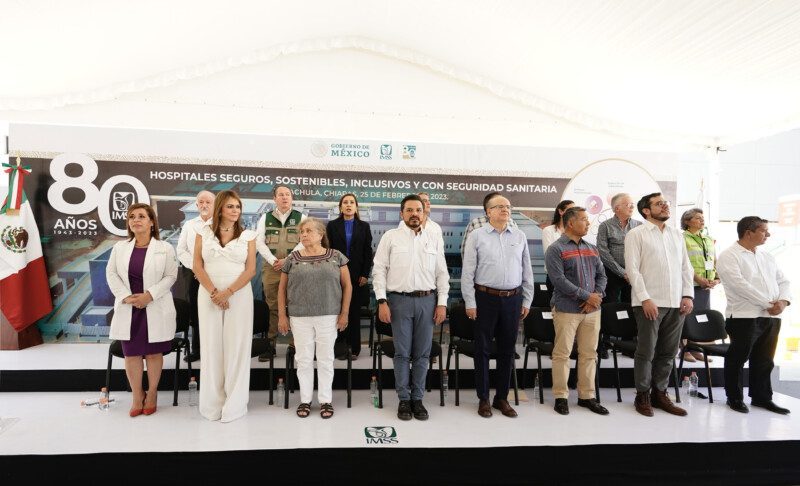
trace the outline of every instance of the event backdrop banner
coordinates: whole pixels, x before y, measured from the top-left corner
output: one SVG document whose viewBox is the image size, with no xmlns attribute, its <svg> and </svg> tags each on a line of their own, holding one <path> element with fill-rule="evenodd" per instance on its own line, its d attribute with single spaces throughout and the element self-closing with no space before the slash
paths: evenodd
<svg viewBox="0 0 800 486">
<path fill-rule="evenodd" d="M 156 207 L 162 238 L 176 246 L 183 223 L 198 215 L 193 199 L 199 191 L 235 190 L 244 199 L 243 223 L 253 230 L 262 213 L 273 210 L 272 189 L 277 185 L 287 185 L 293 190 L 296 209 L 325 221 L 338 217 L 337 203 L 343 194 L 352 193 L 358 197 L 361 217 L 371 225 L 375 247 L 383 233 L 399 224 L 399 201 L 408 193 L 427 192 L 432 200 L 432 218 L 442 226 L 447 260 L 451 276 L 451 300 L 460 298 L 460 252 L 464 231 L 471 218 L 483 215 L 482 201 L 486 192 L 501 191 L 514 204 L 514 220 L 527 235 L 537 282 L 544 282 L 540 224 L 547 225 L 553 208 L 568 191 L 578 204 L 589 207 L 595 223 L 609 216 L 609 197 L 623 189 L 637 197 L 641 195 L 632 184 L 645 190 L 660 189 L 674 200 L 675 181 L 654 181 L 642 167 L 632 161 L 617 159 L 608 161 L 586 160 L 585 167 L 592 167 L 584 182 L 566 177 L 444 173 L 440 169 L 407 171 L 364 167 L 321 165 L 268 161 L 194 163 L 186 159 L 167 160 L 163 157 L 137 158 L 92 155 L 90 151 L 40 155 L 34 151 L 25 151 L 22 162 L 33 169 L 25 184 L 40 231 L 54 307 L 54 311 L 38 323 L 47 342 L 106 341 L 113 310 L 113 298 L 105 279 L 105 268 L 112 245 L 126 237 L 126 211 L 131 204 L 142 201 Z M 318 150 L 361 150 L 359 144 L 330 142 Z M 252 280 L 255 298 L 261 298 L 261 281 L 258 276 Z M 186 285 L 179 280 L 172 292 L 183 298 Z M 614 174 L 602 170 L 604 163 L 614 168 Z M 631 175 L 631 185 L 625 182 L 628 169 Z M 310 141 L 312 155 L 318 142 Z M 406 155 L 416 155 L 403 145 Z"/>
</svg>

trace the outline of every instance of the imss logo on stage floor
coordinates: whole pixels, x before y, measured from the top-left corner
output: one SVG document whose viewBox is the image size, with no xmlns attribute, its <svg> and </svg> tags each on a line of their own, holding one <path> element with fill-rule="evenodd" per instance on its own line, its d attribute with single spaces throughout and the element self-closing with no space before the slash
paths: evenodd
<svg viewBox="0 0 800 486">
<path fill-rule="evenodd" d="M 398 444 L 399 442 L 395 428 L 391 426 L 373 426 L 369 427 L 365 427 L 364 432 L 367 444 Z"/>
</svg>

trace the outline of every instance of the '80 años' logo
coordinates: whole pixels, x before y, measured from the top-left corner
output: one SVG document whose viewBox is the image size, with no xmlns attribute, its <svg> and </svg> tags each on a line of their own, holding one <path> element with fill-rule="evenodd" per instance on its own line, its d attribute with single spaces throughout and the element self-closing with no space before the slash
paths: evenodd
<svg viewBox="0 0 800 486">
<path fill-rule="evenodd" d="M 50 162 L 50 173 L 54 180 L 48 191 L 48 201 L 55 210 L 70 216 L 57 219 L 54 228 L 55 234 L 78 235 L 96 235 L 97 223 L 94 219 L 76 219 L 74 216 L 88 213 L 97 209 L 100 222 L 107 231 L 118 236 L 126 236 L 127 232 L 126 220 L 128 207 L 137 201 L 149 204 L 150 200 L 146 187 L 141 181 L 130 175 L 118 175 L 110 177 L 99 188 L 92 182 L 98 177 L 98 167 L 96 161 L 84 154 L 60 154 Z M 68 202 L 64 197 L 66 190 L 83 192 L 83 199 L 79 202 Z M 81 167 L 82 173 L 78 176 L 71 176 L 66 173 L 66 167 L 72 163 Z M 121 183 L 130 186 L 134 191 L 114 191 Z"/>
<path fill-rule="evenodd" d="M 366 444 L 398 444 L 399 442 L 396 430 L 391 426 L 373 426 L 369 427 L 365 427 L 364 431 L 366 438 Z"/>
</svg>

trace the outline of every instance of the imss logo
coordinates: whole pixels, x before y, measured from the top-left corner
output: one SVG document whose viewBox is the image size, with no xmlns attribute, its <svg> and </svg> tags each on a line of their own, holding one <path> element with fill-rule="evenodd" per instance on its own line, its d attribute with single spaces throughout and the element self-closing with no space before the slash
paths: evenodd
<svg viewBox="0 0 800 486">
<path fill-rule="evenodd" d="M 365 427 L 364 431 L 366 438 L 366 444 L 398 444 L 399 441 L 396 430 L 391 426 L 373 426 L 369 427 Z"/>
</svg>

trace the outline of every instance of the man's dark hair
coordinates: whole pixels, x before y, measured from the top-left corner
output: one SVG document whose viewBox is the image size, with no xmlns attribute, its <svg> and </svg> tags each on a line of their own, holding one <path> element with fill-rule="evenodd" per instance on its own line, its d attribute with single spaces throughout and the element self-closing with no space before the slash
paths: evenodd
<svg viewBox="0 0 800 486">
<path fill-rule="evenodd" d="M 403 211 L 405 206 L 406 202 L 411 201 L 419 201 L 422 206 L 424 209 L 424 204 L 421 198 L 416 194 L 410 194 L 403 198 L 403 199 L 401 203 L 401 212 Z"/>
<path fill-rule="evenodd" d="M 274 186 L 272 191 L 273 195 L 273 198 L 277 196 L 277 191 L 281 188 L 285 188 L 290 191 L 291 194 L 292 192 L 292 190 L 287 185 L 279 184 Z"/>
<path fill-rule="evenodd" d="M 737 227 L 737 231 L 739 239 L 742 239 L 745 235 L 746 231 L 755 232 L 762 224 L 766 224 L 769 222 L 767 220 L 757 216 L 748 216 L 743 218 L 738 222 Z"/>
<path fill-rule="evenodd" d="M 486 195 L 483 200 L 483 205 L 485 213 L 486 212 L 488 212 L 488 205 L 492 198 L 503 195 L 499 192 L 495 191 L 496 192 L 491 192 Z"/>
<path fill-rule="evenodd" d="M 576 218 L 580 212 L 586 212 L 585 208 L 576 206 L 567 209 L 562 216 L 562 223 L 564 228 L 566 228 L 570 220 Z"/>
<path fill-rule="evenodd" d="M 644 196 L 638 201 L 637 206 L 638 211 L 642 217 L 647 218 L 647 217 L 643 212 L 644 208 L 650 209 L 650 201 L 656 197 L 661 196 L 661 192 L 655 192 L 657 193 L 652 193 Z"/>
</svg>

